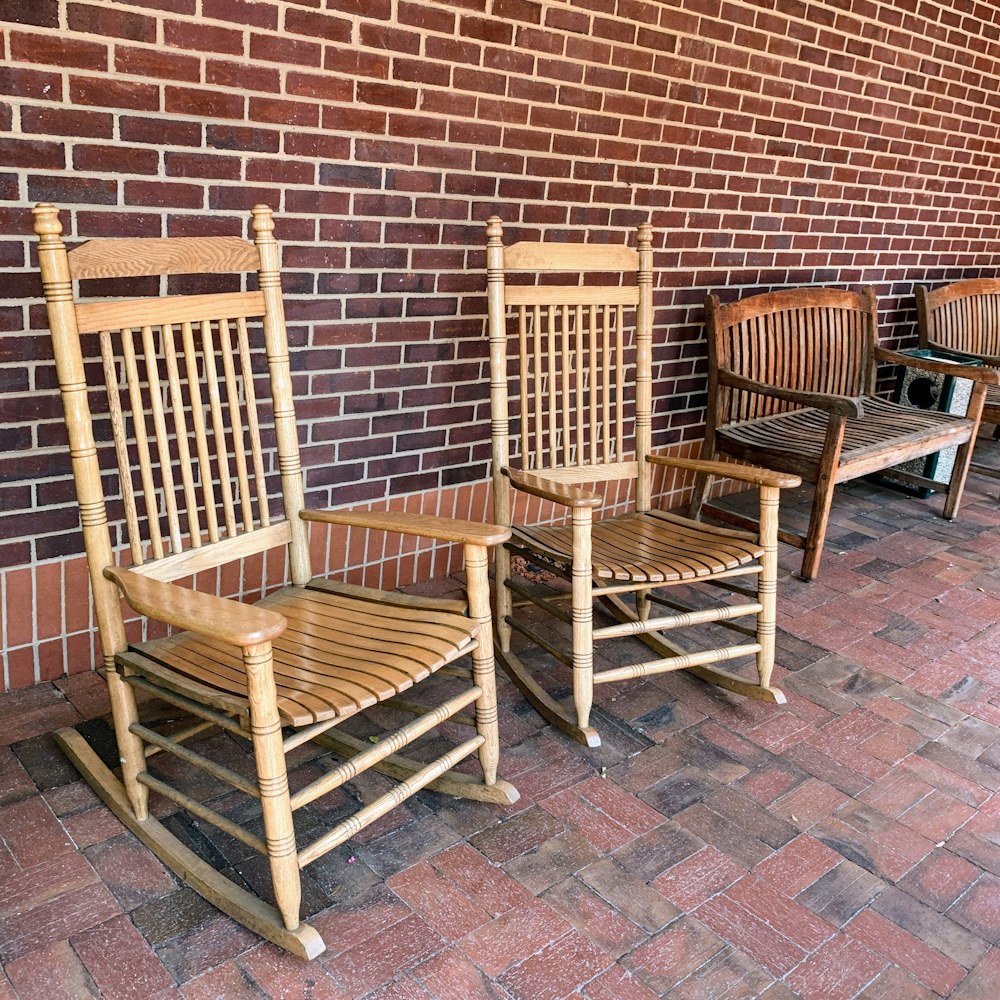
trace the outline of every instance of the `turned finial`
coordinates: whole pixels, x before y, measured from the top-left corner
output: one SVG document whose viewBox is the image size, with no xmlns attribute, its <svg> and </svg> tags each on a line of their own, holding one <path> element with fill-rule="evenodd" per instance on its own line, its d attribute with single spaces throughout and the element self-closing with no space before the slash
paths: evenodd
<svg viewBox="0 0 1000 1000">
<path fill-rule="evenodd" d="M 256 204 L 252 210 L 252 227 L 255 234 L 259 235 L 265 233 L 273 233 L 274 229 L 274 224 L 272 212 L 269 206 L 262 204 Z"/>
<path fill-rule="evenodd" d="M 62 228 L 59 218 L 59 211 L 53 203 L 38 203 L 32 210 L 34 218 L 34 232 L 45 242 L 57 242 L 62 232 Z"/>
</svg>

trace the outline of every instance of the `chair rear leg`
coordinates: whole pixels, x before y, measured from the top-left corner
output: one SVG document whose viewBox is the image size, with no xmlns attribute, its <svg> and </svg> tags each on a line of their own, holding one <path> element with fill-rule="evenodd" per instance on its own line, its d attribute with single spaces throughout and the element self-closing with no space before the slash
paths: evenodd
<svg viewBox="0 0 1000 1000">
<path fill-rule="evenodd" d="M 647 589 L 635 592 L 636 614 L 638 620 L 645 621 L 649 618 L 652 607 L 652 602 L 650 598 L 650 593 Z"/>
<path fill-rule="evenodd" d="M 123 783 L 137 821 L 145 821 L 148 816 L 148 788 L 138 782 L 137 775 L 146 770 L 146 759 L 142 742 L 128 727 L 139 721 L 138 710 L 132 686 L 124 680 L 119 667 L 112 665 L 106 673 L 114 725 L 122 770 Z"/>
<path fill-rule="evenodd" d="M 506 652 L 510 650 L 512 630 L 506 619 L 513 614 L 513 606 L 512 595 L 506 583 L 511 574 L 511 557 L 510 552 L 504 544 L 495 548 L 496 621 L 495 625 L 497 637 L 501 649 Z"/>
<path fill-rule="evenodd" d="M 301 896 L 300 875 L 288 786 L 280 718 L 277 710 L 271 647 L 268 643 L 258 646 L 249 646 L 243 652 L 244 666 L 247 674 L 250 709 L 250 729 L 258 777 L 268 858 L 277 908 L 287 929 L 294 930 L 298 927 Z"/>
</svg>

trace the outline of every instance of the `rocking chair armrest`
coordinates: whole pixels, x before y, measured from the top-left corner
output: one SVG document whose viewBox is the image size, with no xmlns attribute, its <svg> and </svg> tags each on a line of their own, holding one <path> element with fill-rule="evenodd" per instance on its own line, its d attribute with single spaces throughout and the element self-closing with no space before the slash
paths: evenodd
<svg viewBox="0 0 1000 1000">
<path fill-rule="evenodd" d="M 785 401 L 823 410 L 833 415 L 857 418 L 863 417 L 863 406 L 861 398 L 843 395 L 820 393 L 774 386 L 740 375 L 727 369 L 720 368 L 717 373 L 720 383 L 729 387 Z"/>
<path fill-rule="evenodd" d="M 760 486 L 776 487 L 780 489 L 795 488 L 801 485 L 801 478 L 795 474 L 778 472 L 767 469 L 723 461 L 696 459 L 687 459 L 649 454 L 645 458 L 650 463 L 730 478 Z"/>
<path fill-rule="evenodd" d="M 990 367 L 979 367 L 964 365 L 959 362 L 951 362 L 915 357 L 876 346 L 875 357 L 877 361 L 896 364 L 949 376 L 971 380 L 989 385 L 1000 385 L 1000 372 Z"/>
<path fill-rule="evenodd" d="M 515 489 L 570 508 L 595 508 L 601 505 L 602 499 L 598 494 L 573 485 L 552 480 L 538 474 L 504 468 L 501 473 L 509 478 Z"/>
<path fill-rule="evenodd" d="M 233 600 L 202 593 L 153 579 L 131 570 L 110 566 L 104 569 L 104 576 L 118 586 L 125 600 L 134 611 L 176 627 L 241 647 L 259 645 L 272 640 L 284 632 L 288 621 L 279 613 Z"/>
<path fill-rule="evenodd" d="M 307 509 L 300 512 L 300 517 L 305 520 L 333 524 L 340 524 L 432 538 L 443 541 L 492 547 L 508 540 L 511 535 L 510 529 L 493 524 L 433 516 L 408 512 L 341 510 L 313 510 Z"/>
</svg>

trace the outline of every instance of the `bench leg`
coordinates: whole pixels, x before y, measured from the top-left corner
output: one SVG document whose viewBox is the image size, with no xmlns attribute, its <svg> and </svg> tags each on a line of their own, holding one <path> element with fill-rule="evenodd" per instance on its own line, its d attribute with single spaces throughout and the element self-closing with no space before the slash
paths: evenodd
<svg viewBox="0 0 1000 1000">
<path fill-rule="evenodd" d="M 963 493 L 984 409 L 986 388 L 985 384 L 973 381 L 972 392 L 966 414 L 967 418 L 974 421 L 974 427 L 968 441 L 957 449 L 953 471 L 944 507 L 943 516 L 950 521 L 957 516 Z"/>
<path fill-rule="evenodd" d="M 707 473 L 696 473 L 691 502 L 687 515 L 694 520 L 700 520 L 702 510 L 712 479 Z M 702 448 L 701 460 L 713 460 L 716 456 L 712 433 L 708 432 Z"/>
<path fill-rule="evenodd" d="M 801 575 L 804 580 L 813 580 L 818 574 L 834 490 L 834 474 L 838 464 L 846 425 L 845 416 L 830 416 L 823 453 L 818 471 L 815 492 L 805 544 Z"/>
<path fill-rule="evenodd" d="M 959 447 L 956 454 L 954 466 L 947 493 L 943 513 L 943 517 L 948 520 L 956 519 L 964 490 L 965 484 L 973 453 L 974 439 L 970 439 L 967 443 Z"/>
</svg>

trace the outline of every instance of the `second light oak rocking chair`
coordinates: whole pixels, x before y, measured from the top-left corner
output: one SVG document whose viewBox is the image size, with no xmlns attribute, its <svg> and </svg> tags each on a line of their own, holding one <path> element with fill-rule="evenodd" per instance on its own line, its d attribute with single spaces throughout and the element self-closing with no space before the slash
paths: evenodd
<svg viewBox="0 0 1000 1000">
<path fill-rule="evenodd" d="M 601 740 L 590 722 L 595 684 L 622 681 L 682 669 L 740 694 L 781 704 L 785 696 L 770 683 L 774 660 L 777 559 L 777 508 L 780 488 L 798 486 L 798 477 L 734 464 L 672 458 L 651 452 L 652 388 L 652 255 L 650 226 L 639 226 L 637 246 L 518 242 L 504 247 L 501 220 L 493 216 L 487 226 L 488 307 L 493 455 L 494 520 L 513 529 L 512 541 L 496 551 L 498 659 L 526 697 L 546 719 L 581 742 L 595 747 Z M 732 476 L 761 486 L 761 527 L 754 533 L 704 525 L 653 507 L 652 474 L 656 465 Z M 572 705 L 562 704 L 539 682 L 511 642 L 515 631 L 553 661 L 572 669 Z M 594 644 L 630 636 L 640 638 L 656 656 L 641 662 L 595 670 Z M 596 490 L 615 481 L 631 485 L 632 509 L 623 514 L 594 518 L 604 501 Z M 549 503 L 561 515 L 530 524 L 523 511 L 531 497 Z M 736 629 L 739 642 L 705 648 L 706 627 Z M 663 633 L 701 629 L 700 648 L 683 647 Z M 744 656 L 754 662 L 752 680 L 718 665 Z M 595 628 L 595 600 L 616 623 Z M 546 615 L 541 626 L 524 613 L 534 608 Z M 698 586 L 698 598 L 677 596 L 689 585 Z M 546 575 L 553 586 L 538 583 Z"/>
<path fill-rule="evenodd" d="M 305 509 L 272 213 L 262 205 L 253 210 L 254 245 L 236 237 L 94 240 L 66 252 L 56 208 L 45 203 L 34 210 L 40 263 L 121 765 L 119 779 L 73 728 L 58 733 L 60 744 L 121 821 L 186 882 L 225 912 L 282 947 L 309 959 L 325 948 L 317 930 L 300 920 L 300 871 L 424 787 L 490 802 L 513 803 L 518 792 L 497 777 L 498 737 L 486 549 L 508 538 L 506 528 L 416 515 Z M 428 536 L 465 545 L 468 602 L 422 599 L 314 578 L 310 568 L 309 521 Z M 164 796 L 268 859 L 275 905 L 265 902 L 206 864 L 152 814 L 150 791 Z M 291 581 L 253 606 L 198 591 L 176 582 L 261 553 L 288 563 Z M 382 770 L 400 782 L 305 845 L 297 843 L 295 816 L 369 767 Z M 73 281 L 139 278 L 140 292 L 163 282 L 169 292 L 180 275 L 257 272 L 257 287 L 244 291 L 76 301 Z M 188 764 L 246 795 L 253 816 L 243 823 L 172 784 L 157 763 L 165 758 L 173 768 Z M 110 493 L 112 511 L 122 512 L 130 550 L 127 567 L 117 561 L 105 493 L 94 428 L 112 437 L 121 484 Z M 397 752 L 447 720 L 473 726 L 472 737 L 428 760 L 415 761 Z M 311 740 L 337 756 L 323 758 L 324 773 L 290 793 L 285 756 Z M 165 730 L 140 717 L 136 692 L 189 713 L 194 724 Z M 175 630 L 164 638 L 129 642 L 120 599 L 135 611 Z M 383 702 L 413 717 L 399 728 L 371 736 L 366 712 Z M 240 768 L 209 753 L 207 735 L 221 732 L 236 738 Z M 93 420 L 87 394 L 105 393 L 108 417 Z M 479 755 L 482 777 L 451 770 L 469 755 Z M 268 475 L 280 480 L 279 496 L 268 495 Z"/>
</svg>

